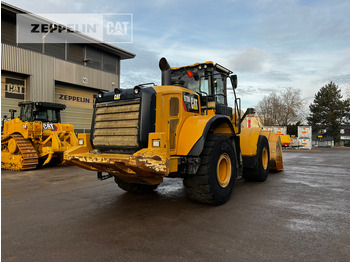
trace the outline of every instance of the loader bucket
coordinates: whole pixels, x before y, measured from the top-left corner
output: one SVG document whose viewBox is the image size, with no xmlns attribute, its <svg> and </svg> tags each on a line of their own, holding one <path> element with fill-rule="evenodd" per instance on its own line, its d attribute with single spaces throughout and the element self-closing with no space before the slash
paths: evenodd
<svg viewBox="0 0 350 262">
<path fill-rule="evenodd" d="M 274 132 L 268 131 L 262 131 L 261 134 L 267 137 L 269 143 L 270 151 L 270 170 L 275 171 L 283 171 L 283 163 L 282 150 L 280 136 L 276 135 Z"/>
</svg>

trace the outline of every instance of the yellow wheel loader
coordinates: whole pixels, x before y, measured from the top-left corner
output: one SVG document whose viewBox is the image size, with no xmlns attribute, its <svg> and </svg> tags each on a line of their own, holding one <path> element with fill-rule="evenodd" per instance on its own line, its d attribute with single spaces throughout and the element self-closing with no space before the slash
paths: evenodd
<svg viewBox="0 0 350 262">
<path fill-rule="evenodd" d="M 11 114 L 11 119 L 3 123 L 3 133 L 1 143 L 1 168 L 13 170 L 24 170 L 35 169 L 40 162 L 44 165 L 50 162 L 54 158 L 58 159 L 59 163 L 63 163 L 63 152 L 69 148 L 78 145 L 78 141 L 74 131 L 74 126 L 70 124 L 64 124 L 60 123 L 60 111 L 65 109 L 66 106 L 62 104 L 43 102 L 19 102 L 19 106 L 21 110 L 19 118 L 14 117 L 15 110 L 10 110 Z"/>
<path fill-rule="evenodd" d="M 130 192 L 143 193 L 155 190 L 165 177 L 178 177 L 183 178 L 185 189 L 190 199 L 204 203 L 218 205 L 225 203 L 231 196 L 235 180 L 239 178 L 255 181 L 265 181 L 270 169 L 283 170 L 281 144 L 278 136 L 270 132 L 263 132 L 258 128 L 241 129 L 241 123 L 247 113 L 253 113 L 254 109 L 249 109 L 241 116 L 240 99 L 236 97 L 237 76 L 223 66 L 209 62 L 175 68 L 171 68 L 164 57 L 158 62 L 162 73 L 162 86 L 156 86 L 152 83 L 139 85 L 131 89 L 115 89 L 109 92 L 100 92 L 95 100 L 91 134 L 78 134 L 79 146 L 68 149 L 64 155 L 65 160 L 77 166 L 90 170 L 97 171 L 97 177 L 101 180 L 113 177 L 120 188 Z M 228 79 L 232 83 L 234 96 L 234 108 L 228 107 L 227 86 Z"/>
</svg>

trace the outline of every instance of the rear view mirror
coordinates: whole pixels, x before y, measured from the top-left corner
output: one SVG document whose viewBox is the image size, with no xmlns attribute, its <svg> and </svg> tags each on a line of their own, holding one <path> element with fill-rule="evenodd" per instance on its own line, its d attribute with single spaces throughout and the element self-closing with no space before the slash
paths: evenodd
<svg viewBox="0 0 350 262">
<path fill-rule="evenodd" d="M 251 115 L 255 115 L 256 112 L 254 108 L 247 108 L 246 113 L 247 114 Z"/>
<path fill-rule="evenodd" d="M 230 78 L 233 90 L 234 89 L 238 88 L 237 87 L 238 82 L 237 77 L 237 75 L 231 75 Z"/>
</svg>

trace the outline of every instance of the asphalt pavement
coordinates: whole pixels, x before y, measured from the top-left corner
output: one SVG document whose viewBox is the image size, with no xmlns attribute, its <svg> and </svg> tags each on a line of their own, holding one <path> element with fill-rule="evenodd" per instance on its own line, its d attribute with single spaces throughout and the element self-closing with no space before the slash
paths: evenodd
<svg viewBox="0 0 350 262">
<path fill-rule="evenodd" d="M 293 150 L 283 151 L 285 172 L 270 174 L 266 182 L 262 183 L 247 182 L 243 180 L 237 180 L 233 194 L 229 202 L 221 206 L 215 207 L 192 202 L 187 199 L 181 179 L 166 179 L 154 193 L 146 195 L 136 195 L 125 192 L 118 188 L 112 179 L 97 181 L 95 173 L 75 167 L 49 167 L 31 171 L 19 172 L 1 170 L 1 219 L 1 261 L 264 261 L 350 261 L 350 149 L 333 148 L 331 149 Z"/>
</svg>

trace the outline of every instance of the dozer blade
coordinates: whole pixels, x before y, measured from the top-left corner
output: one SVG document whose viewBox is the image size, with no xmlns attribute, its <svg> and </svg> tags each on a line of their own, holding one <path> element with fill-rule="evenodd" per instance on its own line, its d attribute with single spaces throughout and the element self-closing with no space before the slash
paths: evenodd
<svg viewBox="0 0 350 262">
<path fill-rule="evenodd" d="M 262 131 L 261 134 L 267 137 L 269 143 L 270 151 L 270 170 L 277 171 L 284 171 L 283 164 L 282 150 L 280 136 L 276 135 L 274 132 L 268 131 Z"/>
</svg>

